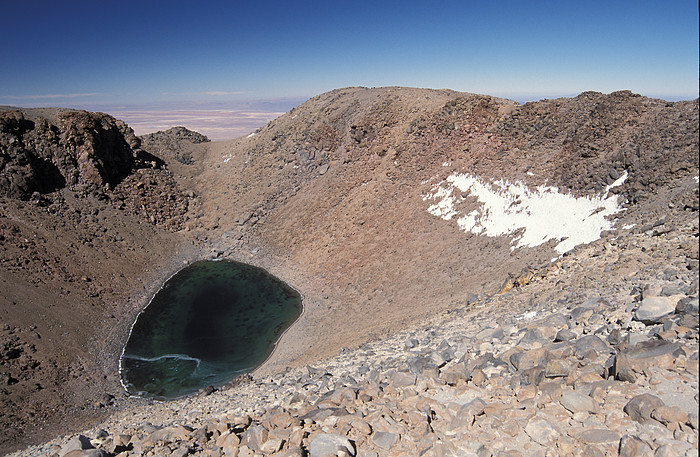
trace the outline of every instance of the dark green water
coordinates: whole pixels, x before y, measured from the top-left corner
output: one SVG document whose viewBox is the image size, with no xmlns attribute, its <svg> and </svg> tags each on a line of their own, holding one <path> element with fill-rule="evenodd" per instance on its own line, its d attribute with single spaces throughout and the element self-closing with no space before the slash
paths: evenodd
<svg viewBox="0 0 700 457">
<path fill-rule="evenodd" d="M 250 371 L 266 360 L 280 336 L 300 315 L 302 308 L 300 295 L 288 285 L 259 268 L 237 262 L 223 261 L 199 261 L 188 266 L 169 279 L 136 320 L 121 360 L 122 379 L 129 393 L 163 399 L 175 398 L 189 394 L 209 385 L 218 386 L 226 383 L 236 376 Z"/>
</svg>

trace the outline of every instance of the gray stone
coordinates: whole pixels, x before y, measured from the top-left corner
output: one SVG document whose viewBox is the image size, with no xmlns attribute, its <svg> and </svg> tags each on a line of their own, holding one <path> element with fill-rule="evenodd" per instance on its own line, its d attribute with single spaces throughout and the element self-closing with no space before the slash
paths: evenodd
<svg viewBox="0 0 700 457">
<path fill-rule="evenodd" d="M 678 325 L 691 329 L 693 329 L 697 331 L 700 325 L 700 321 L 697 316 L 688 314 L 683 314 L 678 322 Z"/>
<path fill-rule="evenodd" d="M 414 338 L 411 338 L 407 340 L 406 339 L 405 346 L 407 349 L 411 349 L 417 347 L 419 344 L 419 340 L 418 340 Z"/>
<path fill-rule="evenodd" d="M 94 447 L 91 443 L 89 438 L 83 435 L 77 435 L 66 443 L 61 449 L 59 456 L 63 457 L 71 451 L 80 450 L 94 449 Z"/>
<path fill-rule="evenodd" d="M 591 445 L 587 445 L 583 450 L 583 454 L 581 455 L 588 457 L 605 457 L 605 453 L 598 448 L 598 447 Z"/>
<path fill-rule="evenodd" d="M 545 377 L 550 378 L 560 377 L 564 377 L 568 376 L 570 372 L 570 368 L 567 362 L 560 360 L 549 360 L 545 368 Z"/>
<path fill-rule="evenodd" d="M 672 445 L 664 444 L 666 445 L 659 446 L 656 450 L 654 454 L 653 453 L 654 457 L 677 457 L 679 454 L 676 449 L 674 449 Z"/>
<path fill-rule="evenodd" d="M 536 328 L 527 331 L 523 337 L 520 340 L 518 344 L 525 347 L 529 347 L 533 343 L 538 342 L 543 344 L 551 342 L 551 340 L 544 336 L 540 330 Z"/>
<path fill-rule="evenodd" d="M 635 382 L 639 375 L 645 370 L 654 367 L 669 369 L 673 367 L 675 358 L 682 354 L 683 350 L 679 344 L 661 340 L 647 340 L 639 343 L 616 354 L 611 370 L 611 374 L 620 381 Z"/>
<path fill-rule="evenodd" d="M 251 425 L 242 435 L 242 441 L 247 447 L 256 452 L 261 452 L 263 445 L 267 440 L 269 431 L 267 429 L 259 425 Z"/>
<path fill-rule="evenodd" d="M 337 434 L 322 433 L 314 437 L 309 446 L 309 457 L 337 457 L 339 452 L 344 452 L 351 456 L 355 456 L 355 449 L 351 442 L 344 436 Z"/>
<path fill-rule="evenodd" d="M 391 378 L 391 384 L 395 387 L 403 387 L 415 385 L 416 381 L 416 374 L 403 372 L 396 372 Z"/>
<path fill-rule="evenodd" d="M 634 319 L 648 325 L 660 323 L 663 317 L 667 316 L 674 313 L 678 300 L 678 296 L 665 297 L 651 296 L 643 299 L 634 314 Z"/>
<path fill-rule="evenodd" d="M 651 418 L 652 418 L 666 425 L 670 423 L 676 423 L 685 424 L 689 422 L 688 414 L 681 410 L 675 407 L 665 406 L 659 406 L 654 409 L 651 414 Z"/>
<path fill-rule="evenodd" d="M 451 424 L 452 429 L 464 428 L 462 427 L 470 428 L 473 424 L 476 417 L 483 414 L 486 403 L 478 397 L 460 407 Z"/>
<path fill-rule="evenodd" d="M 372 439 L 373 443 L 378 447 L 385 450 L 389 450 L 397 443 L 399 439 L 399 435 L 395 433 L 383 432 L 378 432 L 373 433 Z"/>
<path fill-rule="evenodd" d="M 546 362 L 546 351 L 542 348 L 520 352 L 515 352 L 509 357 L 509 361 L 516 370 L 522 370 L 532 368 L 538 366 L 544 366 Z"/>
<path fill-rule="evenodd" d="M 619 344 L 622 340 L 621 334 L 619 328 L 615 328 L 610 331 L 610 332 L 607 337 L 607 342 L 612 345 L 615 346 Z"/>
<path fill-rule="evenodd" d="M 568 329 L 563 329 L 559 331 L 558 331 L 555 337 L 554 341 L 556 342 L 569 341 L 575 339 L 578 335 L 572 331 Z"/>
<path fill-rule="evenodd" d="M 107 455 L 105 452 L 99 449 L 93 449 L 73 450 L 65 454 L 63 457 L 106 457 Z"/>
<path fill-rule="evenodd" d="M 170 457 L 184 457 L 190 453 L 190 449 L 186 447 L 178 447 L 178 448 L 172 451 L 170 455 Z"/>
<path fill-rule="evenodd" d="M 616 443 L 620 441 L 620 437 L 619 433 L 613 431 L 608 429 L 596 428 L 581 431 L 577 436 L 579 440 L 587 444 L 607 444 Z"/>
<path fill-rule="evenodd" d="M 542 367 L 538 366 L 532 368 L 520 371 L 520 383 L 523 385 L 539 385 L 542 381 L 544 379 L 545 371 Z"/>
<path fill-rule="evenodd" d="M 410 357 L 406 362 L 408 366 L 410 372 L 417 375 L 425 375 L 438 378 L 438 366 L 427 357 L 422 357 Z"/>
<path fill-rule="evenodd" d="M 686 314 L 699 315 L 699 301 L 698 297 L 687 297 L 680 300 L 676 306 L 675 312 L 681 314 Z"/>
<path fill-rule="evenodd" d="M 677 284 L 670 284 L 672 285 L 667 285 L 662 287 L 660 294 L 662 296 L 670 296 L 684 294 L 684 289 L 686 288 L 682 286 Z"/>
<path fill-rule="evenodd" d="M 653 457 L 654 454 L 651 448 L 642 440 L 634 436 L 625 435 L 620 439 L 619 452 L 619 457 Z"/>
<path fill-rule="evenodd" d="M 266 455 L 272 454 L 280 450 L 283 446 L 284 440 L 280 439 L 268 439 L 261 447 L 261 452 Z"/>
<path fill-rule="evenodd" d="M 593 314 L 593 309 L 584 307 L 577 307 L 571 311 L 570 316 L 571 320 L 572 320 L 578 324 L 582 323 L 587 321 L 589 317 Z"/>
<path fill-rule="evenodd" d="M 525 428 L 526 434 L 534 441 L 543 446 L 550 446 L 557 438 L 560 434 L 557 428 L 545 419 L 539 417 L 535 417 L 529 420 Z"/>
<path fill-rule="evenodd" d="M 651 415 L 654 409 L 661 406 L 665 406 L 663 401 L 659 398 L 650 394 L 642 394 L 634 397 L 626 404 L 623 410 L 629 415 L 632 420 L 642 423 L 647 422 L 652 420 Z"/>
<path fill-rule="evenodd" d="M 597 409 L 597 403 L 589 396 L 576 391 L 567 391 L 562 396 L 560 402 L 562 406 L 573 413 L 582 412 L 594 413 Z"/>
<path fill-rule="evenodd" d="M 575 352 L 577 356 L 582 355 L 591 350 L 593 350 L 599 354 L 611 353 L 613 351 L 610 346 L 596 335 L 586 335 L 579 338 L 574 342 Z"/>
<path fill-rule="evenodd" d="M 611 306 L 610 302 L 604 298 L 600 297 L 593 297 L 586 299 L 579 307 L 592 309 L 597 311 L 601 311 Z"/>
</svg>

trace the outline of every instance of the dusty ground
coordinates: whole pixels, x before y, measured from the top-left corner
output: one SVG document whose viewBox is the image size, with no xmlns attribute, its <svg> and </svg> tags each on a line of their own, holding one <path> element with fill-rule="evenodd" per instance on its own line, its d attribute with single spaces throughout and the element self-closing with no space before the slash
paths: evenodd
<svg viewBox="0 0 700 457">
<path fill-rule="evenodd" d="M 531 186 L 547 183 L 581 196 L 596 194 L 626 170 L 630 178 L 617 190 L 629 203 L 620 223 L 653 224 L 671 211 L 697 211 L 697 186 L 691 180 L 698 175 L 698 102 L 667 103 L 623 92 L 606 95 L 586 92 L 578 97 L 518 105 L 509 101 L 455 92 L 397 88 L 348 88 L 320 95 L 267 125 L 253 136 L 213 143 L 158 137 L 143 140 L 142 148 L 165 162 L 138 169 L 115 186 L 97 193 L 62 189 L 28 201 L 5 197 L 0 200 L 0 312 L 3 352 L 0 367 L 2 428 L 6 431 L 0 450 L 7 451 L 72 430 L 139 401 L 125 398 L 117 379 L 118 356 L 134 317 L 166 278 L 187 261 L 221 254 L 264 267 L 304 293 L 306 311 L 298 323 L 287 332 L 272 358 L 254 376 L 261 376 L 335 354 L 343 347 L 378 339 L 467 301 L 471 294 L 488 295 L 499 291 L 509 277 L 543 265 L 556 255 L 552 245 L 510 251 L 510 239 L 467 235 L 455 225 L 430 215 L 424 197 L 434 184 L 454 171 L 466 171 L 487 179 L 521 180 Z M 697 247 L 688 246 L 685 254 L 697 260 Z"/>
</svg>

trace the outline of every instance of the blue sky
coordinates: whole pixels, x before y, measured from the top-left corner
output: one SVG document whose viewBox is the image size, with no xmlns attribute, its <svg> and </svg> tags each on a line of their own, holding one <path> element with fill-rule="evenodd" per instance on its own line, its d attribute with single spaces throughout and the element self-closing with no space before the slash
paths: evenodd
<svg viewBox="0 0 700 457">
<path fill-rule="evenodd" d="M 0 104 L 27 106 L 70 106 L 84 108 L 151 106 L 232 106 L 257 107 L 266 102 L 283 111 L 314 95 L 339 87 L 393 85 L 449 89 L 503 96 L 521 101 L 572 95 L 588 90 L 607 92 L 624 89 L 671 100 L 698 98 L 698 1 L 497 1 L 295 1 L 125 1 L 115 2 L 75 1 L 0 1 L 4 44 L 0 49 Z"/>
</svg>

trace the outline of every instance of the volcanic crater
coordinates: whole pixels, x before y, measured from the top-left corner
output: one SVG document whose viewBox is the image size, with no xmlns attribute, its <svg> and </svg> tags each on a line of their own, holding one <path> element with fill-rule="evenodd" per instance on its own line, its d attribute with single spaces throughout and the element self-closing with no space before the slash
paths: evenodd
<svg viewBox="0 0 700 457">
<path fill-rule="evenodd" d="M 672 103 L 622 91 L 609 94 L 586 92 L 574 97 L 521 104 L 489 96 L 443 90 L 353 87 L 335 90 L 313 98 L 245 137 L 215 143 L 182 127 L 137 138 L 128 126 L 106 114 L 62 109 L 0 108 L 0 343 L 0 426 L 3 430 L 0 451 L 7 452 L 90 426 L 110 415 L 150 402 L 146 399 L 128 397 L 120 383 L 118 360 L 134 319 L 168 278 L 187 264 L 203 259 L 224 258 L 262 267 L 303 293 L 305 313 L 284 335 L 269 360 L 252 374 L 253 379 L 272 376 L 423 324 L 435 316 L 528 284 L 557 259 L 576 254 L 556 250 L 565 234 L 531 247 L 516 242 L 529 228 L 494 234 L 464 229 L 453 216 L 429 210 L 440 187 L 459 204 L 460 215 L 487 216 L 473 189 L 445 185 L 452 176 L 471 176 L 495 190 L 498 182 L 522 185 L 510 204 L 538 188 L 554 188 L 572 198 L 615 198 L 619 204 L 598 236 L 604 238 L 663 221 L 692 225 L 698 215 L 698 100 Z M 697 271 L 698 249 L 691 244 L 680 247 L 688 269 Z"/>
</svg>

